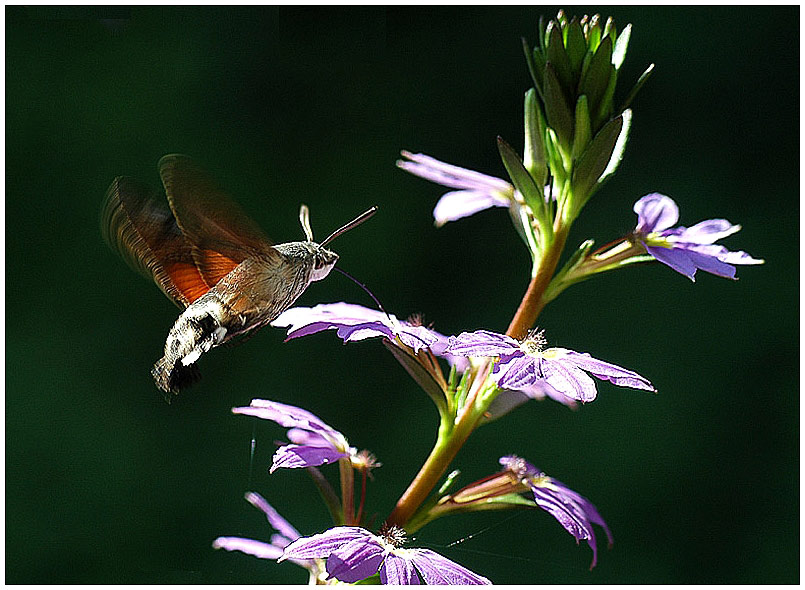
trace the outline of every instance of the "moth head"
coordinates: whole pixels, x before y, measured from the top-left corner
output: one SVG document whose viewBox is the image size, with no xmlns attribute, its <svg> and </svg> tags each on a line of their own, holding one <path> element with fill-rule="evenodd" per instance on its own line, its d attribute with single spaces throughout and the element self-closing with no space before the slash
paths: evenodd
<svg viewBox="0 0 805 590">
<path fill-rule="evenodd" d="M 323 247 L 335 238 L 360 224 L 376 213 L 377 207 L 372 207 L 352 221 L 341 227 L 331 234 L 320 244 L 314 242 L 313 234 L 309 219 L 309 210 L 307 206 L 303 204 L 300 207 L 299 218 L 308 244 L 312 247 L 313 265 L 311 280 L 316 281 L 320 280 L 326 277 L 335 265 L 338 259 L 338 255 Z"/>
<path fill-rule="evenodd" d="M 311 281 L 318 281 L 324 279 L 331 271 L 337 262 L 339 257 L 336 253 L 317 244 L 313 243 L 315 249 L 312 253 L 313 265 L 311 273 Z"/>
</svg>

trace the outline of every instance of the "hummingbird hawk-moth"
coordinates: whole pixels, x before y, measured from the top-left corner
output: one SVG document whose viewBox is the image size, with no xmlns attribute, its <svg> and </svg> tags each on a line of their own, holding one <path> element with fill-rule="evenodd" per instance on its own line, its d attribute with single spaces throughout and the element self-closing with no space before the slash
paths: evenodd
<svg viewBox="0 0 805 590">
<path fill-rule="evenodd" d="M 292 305 L 311 283 L 325 278 L 336 264 L 339 255 L 324 247 L 334 238 L 369 218 L 376 210 L 375 206 L 332 234 L 320 244 L 314 242 L 306 205 L 300 207 L 300 218 L 306 240 L 273 245 L 263 232 L 219 186 L 212 177 L 187 156 L 174 154 L 162 157 L 158 166 L 168 205 L 156 193 L 134 179 L 124 176 L 116 177 L 108 190 L 102 210 L 102 230 L 105 240 L 135 270 L 154 280 L 159 288 L 183 310 L 168 333 L 163 356 L 153 367 L 152 376 L 167 398 L 201 378 L 196 363 L 200 356 L 215 347 L 239 337 L 254 333 Z"/>
</svg>

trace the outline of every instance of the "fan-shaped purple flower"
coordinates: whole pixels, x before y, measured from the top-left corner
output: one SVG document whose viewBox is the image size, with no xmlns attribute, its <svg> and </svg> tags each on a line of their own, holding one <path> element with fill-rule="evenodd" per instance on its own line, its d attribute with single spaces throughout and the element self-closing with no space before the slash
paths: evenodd
<svg viewBox="0 0 805 590">
<path fill-rule="evenodd" d="M 289 429 L 287 435 L 293 444 L 282 446 L 276 451 L 270 473 L 281 467 L 288 468 L 312 467 L 334 462 L 342 458 L 350 457 L 356 453 L 355 449 L 350 447 L 344 435 L 332 428 L 310 412 L 297 407 L 267 400 L 254 399 L 248 407 L 233 408 L 233 413 L 255 416 L 259 418 L 273 421 Z"/>
<path fill-rule="evenodd" d="M 648 380 L 636 373 L 613 364 L 593 358 L 588 353 L 579 353 L 565 348 L 546 348 L 542 333 L 533 333 L 521 342 L 505 335 L 483 330 L 470 333 L 466 332 L 450 339 L 447 353 L 470 357 L 501 357 L 495 368 L 498 386 L 502 389 L 520 391 L 534 397 L 547 395 L 554 399 L 568 398 L 575 401 L 586 402 L 594 400 L 597 394 L 596 384 L 587 373 L 619 386 L 652 391 L 656 390 Z"/>
<path fill-rule="evenodd" d="M 593 557 L 590 570 L 597 564 L 597 544 L 592 524 L 597 524 L 603 528 L 607 536 L 609 547 L 614 542 L 611 532 L 593 504 L 587 499 L 558 481 L 546 475 L 529 462 L 515 456 L 505 456 L 500 459 L 500 464 L 515 474 L 533 493 L 536 504 L 551 514 L 577 541 L 586 540 L 593 551 Z"/>
<path fill-rule="evenodd" d="M 468 216 L 491 207 L 508 207 L 513 201 L 516 190 L 511 184 L 501 179 L 445 163 L 424 154 L 414 154 L 402 150 L 402 156 L 408 160 L 398 160 L 397 166 L 410 173 L 435 183 L 460 190 L 448 192 L 441 197 L 433 211 L 436 226 Z"/>
<path fill-rule="evenodd" d="M 644 246 L 646 250 L 651 256 L 694 281 L 696 271 L 700 270 L 726 278 L 735 279 L 736 270 L 734 265 L 763 264 L 763 260 L 753 258 L 744 251 L 731 251 L 713 242 L 740 231 L 741 226 L 732 224 L 724 219 L 712 219 L 703 221 L 689 228 L 681 227 L 671 228 L 679 219 L 678 205 L 669 197 L 658 193 L 652 193 L 641 198 L 634 204 L 634 210 L 638 217 L 638 224 L 633 234 L 636 241 Z"/>
<path fill-rule="evenodd" d="M 359 582 L 379 572 L 381 584 L 388 585 L 431 584 L 470 585 L 492 584 L 489 580 L 428 549 L 406 549 L 399 547 L 402 541 L 402 532 L 393 528 L 381 537 L 363 528 L 351 526 L 339 526 L 313 536 L 299 539 L 285 548 L 282 559 L 304 559 L 325 558 L 328 575 L 342 582 L 351 583 Z"/>
</svg>

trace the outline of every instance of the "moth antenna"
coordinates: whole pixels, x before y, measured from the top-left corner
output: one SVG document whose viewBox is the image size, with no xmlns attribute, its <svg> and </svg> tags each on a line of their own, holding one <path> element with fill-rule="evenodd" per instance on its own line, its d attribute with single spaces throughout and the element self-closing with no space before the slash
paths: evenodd
<svg viewBox="0 0 805 590">
<path fill-rule="evenodd" d="M 300 207 L 299 218 L 307 241 L 313 242 L 313 234 L 309 219 L 309 211 L 308 207 L 303 203 Z"/>
<path fill-rule="evenodd" d="M 337 271 L 351 280 L 364 290 L 372 299 L 381 311 L 390 319 L 391 319 L 387 311 L 383 307 L 379 301 L 366 285 L 361 282 L 342 269 L 334 265 L 333 269 Z"/>
<path fill-rule="evenodd" d="M 348 223 L 336 230 L 325 239 L 320 245 L 324 246 L 337 237 L 349 230 L 359 225 L 373 216 L 377 212 L 378 208 L 377 206 L 372 206 L 372 207 Z"/>
</svg>

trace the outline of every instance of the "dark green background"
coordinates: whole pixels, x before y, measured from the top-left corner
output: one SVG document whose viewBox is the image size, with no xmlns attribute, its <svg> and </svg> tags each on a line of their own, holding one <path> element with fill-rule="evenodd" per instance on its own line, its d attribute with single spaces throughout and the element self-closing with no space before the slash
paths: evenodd
<svg viewBox="0 0 805 590">
<path fill-rule="evenodd" d="M 482 328 L 504 331 L 527 284 L 529 259 L 504 211 L 495 209 L 435 230 L 430 212 L 443 190 L 394 168 L 399 149 L 419 151 L 493 175 L 505 175 L 494 144 L 497 134 L 522 147 L 522 97 L 529 84 L 519 37 L 535 40 L 538 15 L 553 16 L 557 8 L 475 9 L 154 8 L 6 8 L 6 582 L 273 583 L 306 581 L 298 567 L 212 550 L 216 535 L 270 536 L 264 518 L 241 498 L 245 490 L 259 491 L 305 534 L 327 527 L 327 515 L 304 472 L 267 473 L 274 440 L 284 437 L 278 426 L 229 413 L 259 396 L 296 404 L 318 414 L 384 463 L 370 489 L 369 510 L 382 519 L 419 467 L 434 439 L 436 416 L 429 401 L 377 341 L 342 346 L 332 333 L 284 343 L 281 330 L 268 329 L 243 346 L 212 352 L 200 362 L 204 380 L 169 406 L 163 402 L 148 373 L 178 312 L 156 288 L 133 273 L 101 242 L 97 215 L 105 190 L 116 175 L 129 174 L 158 186 L 155 162 L 166 152 L 189 152 L 208 167 L 276 241 L 299 240 L 298 205 L 307 202 L 319 238 L 373 203 L 381 207 L 374 220 L 334 243 L 344 267 L 369 285 L 387 308 L 402 317 L 419 311 L 444 334 Z M 433 548 L 498 582 L 655 583 L 799 582 L 798 257 L 799 8 L 613 8 L 617 23 L 635 25 L 623 77 L 627 85 L 652 61 L 657 71 L 637 100 L 630 144 L 618 175 L 590 202 L 571 234 L 572 245 L 592 236 L 600 244 L 629 232 L 636 220 L 630 206 L 642 195 L 658 190 L 679 201 L 683 225 L 722 216 L 745 227 L 725 244 L 766 259 L 764 267 L 740 267 L 737 283 L 701 273 L 695 284 L 660 264 L 629 269 L 571 288 L 539 319 L 551 343 L 583 351 L 646 374 L 660 390 L 658 396 L 599 383 L 600 398 L 575 413 L 553 402 L 531 403 L 475 433 L 456 460 L 467 482 L 496 470 L 499 455 L 518 452 L 595 502 L 617 539 L 589 573 L 590 554 L 544 512 L 458 516 L 422 529 L 416 544 Z M 336 274 L 304 293 L 300 305 L 343 300 L 371 305 L 359 289 Z M 248 457 L 252 435 L 258 442 L 253 468 Z M 601 9 L 574 7 L 576 15 Z"/>
</svg>

